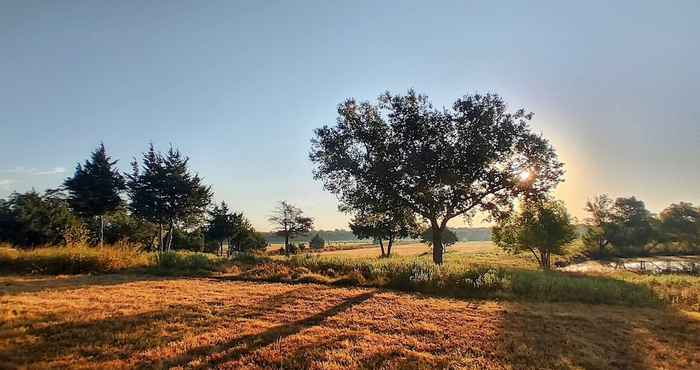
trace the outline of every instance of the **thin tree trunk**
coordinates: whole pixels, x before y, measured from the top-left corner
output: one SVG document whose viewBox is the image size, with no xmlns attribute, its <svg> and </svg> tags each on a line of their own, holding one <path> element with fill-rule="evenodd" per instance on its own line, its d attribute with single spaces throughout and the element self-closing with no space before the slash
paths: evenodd
<svg viewBox="0 0 700 370">
<path fill-rule="evenodd" d="M 381 256 L 379 257 L 385 257 L 385 252 L 383 243 L 383 239 L 382 238 L 378 238 L 381 252 Z"/>
<path fill-rule="evenodd" d="M 169 252 L 171 251 L 172 239 L 173 241 L 174 224 L 172 220 L 171 219 L 169 226 L 169 234 L 168 238 L 167 251 Z"/>
<path fill-rule="evenodd" d="M 393 244 L 393 237 L 391 237 L 388 239 L 387 248 L 387 257 L 389 257 L 391 256 L 391 252 Z"/>
<path fill-rule="evenodd" d="M 288 233 L 286 234 L 285 235 L 285 253 L 288 257 L 290 254 L 289 241 L 289 237 Z"/>
<path fill-rule="evenodd" d="M 432 234 L 433 252 L 433 263 L 440 265 L 443 263 L 443 256 L 442 233 L 442 228 L 438 226 L 437 222 L 431 222 L 432 231 L 433 235 Z"/>
<path fill-rule="evenodd" d="M 102 215 L 99 216 L 100 220 L 100 248 L 102 248 L 104 244 L 104 216 Z"/>
<path fill-rule="evenodd" d="M 163 227 L 162 223 L 159 223 L 159 237 L 158 250 L 159 252 L 163 252 L 164 248 L 163 247 Z"/>
</svg>

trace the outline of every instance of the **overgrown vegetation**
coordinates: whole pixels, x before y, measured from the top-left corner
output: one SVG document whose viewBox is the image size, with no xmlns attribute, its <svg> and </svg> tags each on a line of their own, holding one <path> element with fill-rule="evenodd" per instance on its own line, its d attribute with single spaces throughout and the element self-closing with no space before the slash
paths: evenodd
<svg viewBox="0 0 700 370">
<path fill-rule="evenodd" d="M 599 304 L 614 304 L 634 306 L 657 306 L 665 304 L 673 304 L 694 310 L 700 310 L 700 278 L 686 275 L 647 277 L 629 273 L 588 275 L 536 270 L 536 264 L 526 258 L 517 269 L 512 263 L 500 266 L 483 262 L 467 263 L 468 259 L 448 253 L 442 266 L 434 265 L 427 257 L 353 258 L 338 256 L 328 257 L 309 255 L 299 255 L 286 258 L 259 257 L 250 255 L 237 258 L 238 269 L 234 275 L 238 279 L 298 283 L 315 283 L 346 286 L 382 287 L 405 291 L 466 298 L 485 298 L 520 299 L 551 302 L 575 302 Z"/>
<path fill-rule="evenodd" d="M 0 247 L 0 272 L 5 273 L 46 274 L 52 275 L 69 274 L 91 274 L 125 272 L 141 272 L 157 274 L 175 275 L 208 274 L 222 267 L 224 259 L 210 254 L 181 251 L 176 251 L 160 253 L 145 253 L 127 244 L 118 244 L 97 248 L 81 245 L 62 247 L 48 247 L 20 250 L 4 246 Z"/>
</svg>

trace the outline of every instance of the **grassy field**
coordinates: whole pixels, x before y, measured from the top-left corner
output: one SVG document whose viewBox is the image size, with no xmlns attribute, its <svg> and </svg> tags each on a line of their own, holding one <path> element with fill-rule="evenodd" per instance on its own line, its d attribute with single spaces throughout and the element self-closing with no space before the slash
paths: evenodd
<svg viewBox="0 0 700 370">
<path fill-rule="evenodd" d="M 170 278 L 134 275 L 44 277 L 0 276 L 0 368 L 30 367 L 35 368 L 169 368 L 200 368 L 217 367 L 235 369 L 279 368 L 292 369 L 420 368 L 507 369 L 515 368 L 586 369 L 626 368 L 635 369 L 691 369 L 700 367 L 700 314 L 666 308 L 660 309 L 599 305 L 443 299 L 380 290 L 271 283 L 233 282 L 210 278 Z"/>
</svg>

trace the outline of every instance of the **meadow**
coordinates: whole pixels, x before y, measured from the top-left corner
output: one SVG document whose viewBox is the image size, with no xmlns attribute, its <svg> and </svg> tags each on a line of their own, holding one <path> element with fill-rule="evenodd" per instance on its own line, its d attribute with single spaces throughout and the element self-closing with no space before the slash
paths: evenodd
<svg viewBox="0 0 700 370">
<path fill-rule="evenodd" d="M 510 369 L 514 368 L 579 369 L 633 368 L 638 369 L 687 369 L 700 367 L 700 277 L 687 275 L 645 275 L 628 272 L 600 273 L 541 272 L 529 255 L 509 255 L 485 241 L 452 245 L 441 268 L 432 264 L 426 246 L 408 243 L 397 247 L 392 258 L 379 258 L 377 249 L 365 248 L 292 256 L 240 255 L 230 260 L 202 253 L 173 252 L 162 255 L 136 252 L 127 246 L 43 248 L 25 251 L 0 247 L 0 368 L 181 368 L 390 369 Z"/>
<path fill-rule="evenodd" d="M 0 276 L 0 362 L 3 368 L 92 368 L 101 369 L 139 368 L 312 369 L 505 369 L 522 368 L 555 369 L 596 369 L 619 368 L 642 369 L 691 369 L 700 366 L 700 314 L 671 309 L 561 303 L 518 302 L 497 300 L 455 300 L 369 288 L 342 288 L 311 284 L 301 285 L 228 281 L 222 279 L 163 277 L 131 274 L 90 276 Z"/>
</svg>

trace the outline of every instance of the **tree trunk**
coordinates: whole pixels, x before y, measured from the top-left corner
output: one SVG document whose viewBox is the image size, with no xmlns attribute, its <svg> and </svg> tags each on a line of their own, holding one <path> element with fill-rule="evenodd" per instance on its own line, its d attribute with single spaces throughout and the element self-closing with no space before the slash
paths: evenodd
<svg viewBox="0 0 700 370">
<path fill-rule="evenodd" d="M 169 231 L 167 247 L 167 251 L 170 252 L 171 250 L 171 246 L 173 238 L 174 226 L 174 225 L 173 221 L 170 221 L 169 227 Z"/>
<path fill-rule="evenodd" d="M 383 240 L 380 238 L 378 238 L 381 252 L 381 258 L 385 257 L 385 252 L 383 244 Z"/>
<path fill-rule="evenodd" d="M 443 263 L 443 251 L 444 253 L 442 242 L 442 228 L 438 226 L 437 222 L 431 222 L 432 231 L 433 235 L 432 234 L 433 254 L 433 263 L 440 265 Z"/>
<path fill-rule="evenodd" d="M 99 216 L 100 220 L 100 248 L 102 248 L 104 244 L 104 216 L 102 215 Z"/>
<path fill-rule="evenodd" d="M 391 255 L 391 251 L 393 244 L 393 237 L 391 237 L 388 239 L 387 248 L 387 257 L 390 257 Z"/>
<path fill-rule="evenodd" d="M 163 252 L 164 251 L 163 244 L 163 227 L 162 223 L 159 223 L 159 235 L 158 250 L 159 252 Z"/>
<path fill-rule="evenodd" d="M 285 234 L 285 253 L 288 257 L 290 255 L 289 240 L 289 235 L 287 234 Z"/>
</svg>

